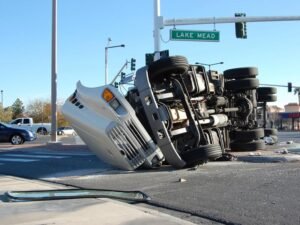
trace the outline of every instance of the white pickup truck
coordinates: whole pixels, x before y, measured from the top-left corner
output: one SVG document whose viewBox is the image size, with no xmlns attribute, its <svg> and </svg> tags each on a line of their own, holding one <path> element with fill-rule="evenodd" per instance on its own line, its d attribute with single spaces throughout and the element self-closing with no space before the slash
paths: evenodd
<svg viewBox="0 0 300 225">
<path fill-rule="evenodd" d="M 21 128 L 32 131 L 32 132 L 40 134 L 45 135 L 49 133 L 50 133 L 51 129 L 51 124 L 49 123 L 33 123 L 33 119 L 31 118 L 18 118 L 10 122 L 10 124 L 12 127 Z"/>
</svg>

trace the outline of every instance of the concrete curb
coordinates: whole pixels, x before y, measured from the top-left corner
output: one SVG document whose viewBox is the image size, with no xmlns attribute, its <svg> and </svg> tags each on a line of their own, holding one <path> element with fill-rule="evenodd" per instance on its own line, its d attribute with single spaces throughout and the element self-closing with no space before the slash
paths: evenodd
<svg viewBox="0 0 300 225">
<path fill-rule="evenodd" d="M 60 200 L 25 202 L 3 202 L 4 198 L 3 194 L 7 191 L 14 191 L 63 189 L 67 188 L 65 186 L 41 181 L 31 180 L 8 176 L 0 176 L 0 207 L 1 223 L 13 225 L 20 224 L 57 224 L 64 225 L 73 224 L 77 225 L 86 224 L 92 225 L 101 224 L 113 225 L 118 224 L 129 224 L 133 225 L 148 224 L 185 225 L 193 225 L 193 223 L 160 212 L 155 210 L 134 205 L 130 205 L 119 201 L 108 199 L 82 199 Z"/>
</svg>

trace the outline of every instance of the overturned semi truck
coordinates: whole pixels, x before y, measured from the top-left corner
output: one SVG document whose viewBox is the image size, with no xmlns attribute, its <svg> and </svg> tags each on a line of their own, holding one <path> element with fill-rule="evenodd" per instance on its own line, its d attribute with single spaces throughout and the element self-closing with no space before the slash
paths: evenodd
<svg viewBox="0 0 300 225">
<path fill-rule="evenodd" d="M 144 66 L 136 71 L 134 83 L 124 96 L 114 85 L 106 85 L 94 88 L 85 87 L 79 81 L 74 93 L 68 98 L 62 108 L 62 112 L 80 137 L 96 155 L 104 161 L 112 165 L 125 170 L 134 170 L 140 167 L 156 168 L 164 164 L 168 164 L 176 168 L 190 167 L 218 159 L 229 150 L 238 151 L 252 151 L 265 148 L 264 140 L 265 132 L 273 136 L 277 135 L 275 130 L 260 127 L 257 121 L 259 107 L 265 107 L 267 101 L 276 101 L 276 89 L 267 87 L 259 87 L 258 69 L 254 67 L 247 67 L 230 69 L 225 71 L 221 74 L 216 71 L 206 71 L 204 66 L 200 65 L 189 64 L 186 58 L 182 56 L 172 56 L 159 59 L 148 66 Z"/>
</svg>

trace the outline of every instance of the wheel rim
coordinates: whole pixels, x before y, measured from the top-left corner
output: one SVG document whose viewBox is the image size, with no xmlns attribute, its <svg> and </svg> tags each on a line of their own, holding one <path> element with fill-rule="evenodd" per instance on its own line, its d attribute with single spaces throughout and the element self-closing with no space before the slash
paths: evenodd
<svg viewBox="0 0 300 225">
<path fill-rule="evenodd" d="M 12 138 L 12 143 L 18 145 L 16 144 L 21 144 L 22 142 L 22 138 L 18 135 L 14 135 Z"/>
</svg>

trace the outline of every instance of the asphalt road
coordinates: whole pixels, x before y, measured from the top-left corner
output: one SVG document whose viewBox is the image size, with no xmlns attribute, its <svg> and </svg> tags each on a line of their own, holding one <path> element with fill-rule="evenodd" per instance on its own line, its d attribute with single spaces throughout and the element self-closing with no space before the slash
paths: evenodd
<svg viewBox="0 0 300 225">
<path fill-rule="evenodd" d="M 63 184 L 69 184 L 85 188 L 117 189 L 128 190 L 139 190 L 145 192 L 156 202 L 164 206 L 182 211 L 187 212 L 178 215 L 195 223 L 203 222 L 199 219 L 205 218 L 223 224 L 299 224 L 300 220 L 299 212 L 300 208 L 299 197 L 300 167 L 299 163 L 267 164 L 231 163 L 212 163 L 204 166 L 195 171 L 181 170 L 171 170 L 151 172 L 141 171 L 137 173 L 115 174 L 110 173 L 85 177 L 72 178 L 63 180 Z M 180 178 L 186 180 L 185 182 L 179 182 Z M 165 211 L 163 207 L 158 210 Z"/>
<path fill-rule="evenodd" d="M 133 172 L 119 171 L 102 162 L 84 147 L 79 145 L 76 149 L 71 146 L 65 149 L 49 149 L 28 143 L 20 147 L 14 148 L 10 146 L 0 145 L 0 174 L 17 176 L 36 179 L 43 179 L 84 188 L 124 190 L 140 190 L 148 194 L 156 204 L 156 209 L 199 224 L 300 224 L 300 218 L 299 214 L 300 208 L 300 163 L 248 163 L 236 161 L 230 162 L 211 162 L 200 167 L 196 170 L 175 170 L 169 167 L 164 167 L 157 170 L 140 170 Z M 299 143 L 298 133 L 285 133 L 279 135 L 279 140 L 283 142 L 292 140 Z M 64 143 L 80 143 L 77 137 L 60 137 Z M 43 137 L 36 142 L 42 141 L 48 137 Z M 146 207 L 155 207 L 147 205 L 142 205 Z"/>
</svg>

